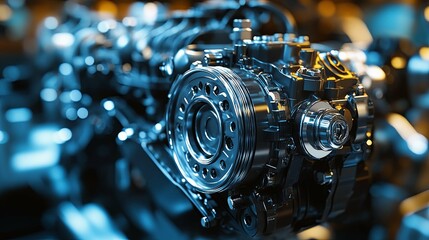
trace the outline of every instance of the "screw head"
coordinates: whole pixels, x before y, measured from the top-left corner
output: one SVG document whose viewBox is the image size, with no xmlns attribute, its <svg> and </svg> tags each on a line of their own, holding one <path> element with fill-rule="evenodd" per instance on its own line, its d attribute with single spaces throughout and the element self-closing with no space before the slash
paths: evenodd
<svg viewBox="0 0 429 240">
<path fill-rule="evenodd" d="M 341 120 L 340 121 L 336 121 L 332 123 L 331 128 L 331 138 L 334 144 L 338 145 L 342 145 L 345 141 L 348 135 L 348 127 L 346 122 Z"/>
<path fill-rule="evenodd" d="M 214 218 L 213 217 L 205 216 L 201 218 L 201 225 L 206 228 L 209 228 L 214 226 L 215 224 Z"/>
<path fill-rule="evenodd" d="M 349 127 L 345 119 L 341 114 L 333 112 L 325 112 L 322 116 L 320 121 L 318 125 L 318 129 L 319 141 L 322 148 L 329 149 L 338 149 L 342 147 L 346 142 L 348 138 L 349 134 Z"/>
</svg>

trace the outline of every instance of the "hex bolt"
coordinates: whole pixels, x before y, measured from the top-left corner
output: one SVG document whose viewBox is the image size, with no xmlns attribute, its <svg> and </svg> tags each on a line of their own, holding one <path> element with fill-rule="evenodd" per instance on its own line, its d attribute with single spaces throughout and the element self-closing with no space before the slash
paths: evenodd
<svg viewBox="0 0 429 240">
<path fill-rule="evenodd" d="M 238 209 L 242 209 L 248 206 L 249 205 L 249 201 L 246 197 L 238 196 L 228 196 L 227 201 L 228 205 L 231 210 Z"/>
<path fill-rule="evenodd" d="M 333 172 L 331 171 L 327 172 L 317 172 L 316 175 L 316 180 L 318 184 L 322 185 L 331 184 L 333 181 Z"/>
<path fill-rule="evenodd" d="M 365 89 L 362 84 L 359 84 L 356 89 L 355 95 L 357 96 L 361 96 L 365 94 Z"/>
<path fill-rule="evenodd" d="M 213 217 L 209 216 L 205 216 L 201 218 L 201 225 L 205 228 L 209 228 L 215 226 L 215 219 Z"/>
</svg>

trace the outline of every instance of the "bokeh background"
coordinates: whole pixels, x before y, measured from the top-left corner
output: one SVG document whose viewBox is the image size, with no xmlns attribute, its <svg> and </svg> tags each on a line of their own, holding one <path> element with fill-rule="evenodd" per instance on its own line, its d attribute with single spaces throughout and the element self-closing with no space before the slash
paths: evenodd
<svg viewBox="0 0 429 240">
<path fill-rule="evenodd" d="M 131 0 L 115 1 L 101 0 L 97 1 L 13 0 L 0 0 L 0 238 L 20 238 L 27 239 L 46 238 L 53 239 L 73 236 L 75 226 L 84 223 L 93 226 L 92 220 L 103 223 L 92 232 L 92 237 L 102 233 L 105 238 L 131 236 L 139 238 L 160 238 L 153 235 L 160 229 L 141 233 L 138 227 L 131 227 L 114 205 L 105 199 L 109 189 L 100 190 L 100 182 L 109 179 L 109 174 L 98 179 L 93 176 L 104 159 L 115 158 L 116 152 L 109 154 L 109 144 L 86 157 L 67 156 L 64 152 L 74 152 L 61 146 L 71 139 L 71 130 L 63 127 L 54 119 L 47 117 L 43 102 L 44 95 L 41 91 L 43 74 L 39 70 L 45 58 L 38 56 L 41 25 L 57 24 L 51 17 L 60 18 L 69 2 L 79 3 L 97 13 L 119 19 L 132 15 L 147 19 L 154 18 L 153 7 L 158 8 L 158 12 L 176 10 L 187 10 L 200 1 L 160 1 L 155 4 L 137 3 Z M 357 49 L 361 51 L 357 58 L 366 66 L 376 66 L 365 72 L 367 79 L 363 78 L 376 105 L 376 115 L 374 137 L 374 151 L 370 164 L 373 175 L 373 181 L 370 191 L 370 219 L 364 227 L 335 234 L 336 238 L 351 237 L 376 239 L 399 238 L 406 236 L 420 236 L 429 237 L 427 233 L 418 232 L 419 226 L 429 226 L 429 156 L 428 152 L 429 124 L 429 11 L 429 1 L 406 0 L 400 1 L 371 0 L 359 1 L 306 0 L 294 1 L 276 1 L 274 3 L 289 10 L 295 18 L 299 34 L 310 36 L 311 42 L 339 49 Z M 322 239 L 335 238 L 328 226 L 319 226 L 296 237 L 304 239 L 311 237 Z M 95 163 L 82 173 L 70 166 L 78 165 L 86 158 L 94 158 Z M 132 177 L 143 190 L 145 183 L 137 180 L 142 178 L 137 173 Z M 82 202 L 81 208 L 71 203 Z M 77 181 L 69 175 L 78 174 Z M 223 1 L 212 1 L 220 6 Z M 69 97 L 80 97 L 76 92 Z M 169 231 L 181 231 L 172 227 Z M 76 196 L 69 192 L 80 192 Z M 90 216 L 86 220 L 81 216 Z M 149 201 L 143 197 L 142 202 Z"/>
</svg>

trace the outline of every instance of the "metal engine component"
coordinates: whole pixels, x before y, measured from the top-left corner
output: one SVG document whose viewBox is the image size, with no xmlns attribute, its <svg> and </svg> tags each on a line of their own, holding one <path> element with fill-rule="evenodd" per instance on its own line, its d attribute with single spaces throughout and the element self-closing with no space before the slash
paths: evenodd
<svg viewBox="0 0 429 240">
<path fill-rule="evenodd" d="M 44 1 L 49 8 L 37 1 L 0 1 L 0 44 L 2 48 L 0 66 L 0 231 L 0 238 L 205 239 L 344 239 L 350 236 L 361 239 L 405 238 L 409 236 L 429 238 L 428 223 L 429 181 L 427 177 L 429 149 L 428 112 L 429 87 L 428 4 L 418 1 L 390 2 L 282 1 L 185 1 L 181 2 L 113 1 Z"/>
<path fill-rule="evenodd" d="M 255 120 L 255 115 L 264 113 L 255 111 L 252 100 L 247 91 L 245 83 L 231 70 L 218 67 L 202 69 L 198 68 L 186 74 L 186 81 L 177 81 L 181 86 L 175 85 L 172 89 L 180 89 L 180 92 L 173 92 L 174 98 L 181 102 L 171 102 L 168 115 L 172 117 L 173 122 L 168 124 L 176 127 L 171 128 L 171 145 L 179 151 L 183 151 L 184 155 L 175 154 L 175 160 L 184 176 L 192 185 L 205 192 L 217 192 L 227 189 L 230 185 L 242 181 L 252 163 L 247 160 L 254 155 L 253 150 L 256 144 L 256 133 L 258 129 Z M 254 95 L 261 100 L 261 91 L 256 82 L 249 81 L 249 85 L 253 84 Z M 170 107 L 179 106 L 179 111 Z M 264 151 L 261 145 L 261 149 L 256 150 Z"/>
<path fill-rule="evenodd" d="M 307 37 L 296 37 L 290 34 L 255 37 L 251 40 L 244 36 L 250 32 L 247 20 L 235 20 L 232 38 L 234 43 L 230 48 L 205 50 L 205 61 L 196 63 L 174 82 L 170 92 L 166 119 L 167 136 L 174 160 L 186 184 L 185 191 L 202 193 L 215 201 L 219 209 L 223 206 L 248 235 L 268 234 L 284 227 L 299 230 L 336 217 L 345 211 L 349 203 L 362 200 L 366 193 L 356 190 L 367 184 L 368 174 L 365 161 L 371 149 L 372 105 L 356 75 L 351 72 L 331 53 L 319 53 L 311 48 Z M 216 222 L 220 214 L 203 217 Z M 237 29 L 241 23 L 245 23 L 244 31 Z"/>
<path fill-rule="evenodd" d="M 85 142 L 71 152 L 79 151 L 97 140 L 116 138 L 117 150 L 121 157 L 115 164 L 120 162 L 139 173 L 147 183 L 155 182 L 166 187 L 178 204 L 185 202 L 193 210 L 191 202 L 201 214 L 201 226 L 215 227 L 229 233 L 233 230 L 252 236 L 298 231 L 341 216 L 350 204 L 361 205 L 366 196 L 365 188 L 369 176 L 365 162 L 371 150 L 372 105 L 357 77 L 340 62 L 334 53 L 328 52 L 319 53 L 311 47 L 308 36 L 295 36 L 293 20 L 267 3 L 248 2 L 240 4 L 230 3 L 219 9 L 208 4 L 188 11 L 158 18 L 152 22 L 139 24 L 131 18 L 126 18 L 121 22 L 94 17 L 80 28 L 67 21 L 52 29 L 45 29 L 53 36 L 74 36 L 68 51 L 61 52 L 62 45 L 57 46 L 51 68 L 52 76 L 44 84 L 44 88 L 53 90 L 61 96 L 73 91 L 83 96 L 67 105 L 60 96 L 57 101 L 64 110 L 86 108 L 82 119 L 91 133 Z M 177 218 L 188 216 L 188 212 L 178 213 L 164 198 L 157 185 L 149 184 L 144 187 L 159 208 Z M 251 36 L 263 32 L 263 18 L 257 17 L 265 11 L 282 32 L 269 35 Z M 137 216 L 130 207 L 131 200 L 121 200 L 120 204 L 132 219 Z M 73 107 L 88 95 L 92 99 L 86 106 Z M 128 186 L 123 188 L 133 194 L 130 183 L 134 179 L 128 179 Z M 73 115 L 68 123 L 72 126 L 77 118 Z M 191 215 L 198 218 L 200 213 L 193 211 Z M 240 15 L 251 19 L 233 19 Z M 49 42 L 42 42 L 40 46 L 47 46 Z"/>
<path fill-rule="evenodd" d="M 349 132 L 349 127 L 344 117 L 327 102 L 323 101 L 311 102 L 313 103 L 304 104 L 305 109 L 301 115 L 301 119 L 298 120 L 300 124 L 299 128 L 300 130 L 300 142 L 301 146 L 307 155 L 313 158 L 320 159 L 330 154 L 333 150 L 342 148 L 348 138 Z"/>
</svg>

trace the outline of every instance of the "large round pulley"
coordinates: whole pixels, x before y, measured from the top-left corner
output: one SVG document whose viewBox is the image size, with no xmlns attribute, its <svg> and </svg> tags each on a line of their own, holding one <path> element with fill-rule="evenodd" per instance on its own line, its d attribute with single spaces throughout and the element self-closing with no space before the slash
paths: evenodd
<svg viewBox="0 0 429 240">
<path fill-rule="evenodd" d="M 222 191 L 243 180 L 251 166 L 255 149 L 256 133 L 255 112 L 249 92 L 242 80 L 232 70 L 221 67 L 202 67 L 189 71 L 174 83 L 170 92 L 170 100 L 167 111 L 167 127 L 169 142 L 177 165 L 184 178 L 193 186 L 201 191 L 209 193 Z"/>
</svg>

